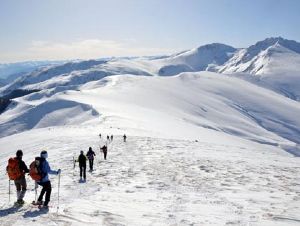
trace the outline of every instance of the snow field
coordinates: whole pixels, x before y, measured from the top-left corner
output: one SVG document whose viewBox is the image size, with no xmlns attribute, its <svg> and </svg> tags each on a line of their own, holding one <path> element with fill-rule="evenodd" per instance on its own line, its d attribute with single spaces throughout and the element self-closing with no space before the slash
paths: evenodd
<svg viewBox="0 0 300 226">
<path fill-rule="evenodd" d="M 53 189 L 50 212 L 46 214 L 28 206 L 18 212 L 8 214 L 4 211 L 12 205 L 8 203 L 6 175 L 1 175 L 2 208 L 0 212 L 2 222 L 6 225 L 158 225 L 297 225 L 299 217 L 300 195 L 299 177 L 300 173 L 299 160 L 284 152 L 279 149 L 253 143 L 253 146 L 238 141 L 229 145 L 200 141 L 179 140 L 132 136 L 128 136 L 128 142 L 123 143 L 121 136 L 114 136 L 114 141 L 109 144 L 108 155 L 108 160 L 104 162 L 102 154 L 99 157 L 99 143 L 103 144 L 104 140 L 100 141 L 97 135 L 90 132 L 92 128 L 83 129 L 74 127 L 68 129 L 64 128 L 38 129 L 1 139 L 0 143 L 5 151 L 1 152 L 1 167 L 5 168 L 8 157 L 14 154 L 15 150 L 22 144 L 25 160 L 27 165 L 45 146 L 49 153 L 49 162 L 53 169 L 62 168 L 60 207 L 57 215 L 57 185 L 58 179 L 55 175 L 51 177 Z M 81 149 L 86 151 L 90 145 L 97 154 L 95 162 L 95 171 L 87 173 L 87 183 L 79 183 L 78 165 L 74 171 L 72 160 L 74 153 L 78 155 Z M 33 183 L 28 179 L 29 190 L 24 199 L 28 202 L 34 199 Z M 10 144 L 12 138 L 16 141 Z"/>
</svg>

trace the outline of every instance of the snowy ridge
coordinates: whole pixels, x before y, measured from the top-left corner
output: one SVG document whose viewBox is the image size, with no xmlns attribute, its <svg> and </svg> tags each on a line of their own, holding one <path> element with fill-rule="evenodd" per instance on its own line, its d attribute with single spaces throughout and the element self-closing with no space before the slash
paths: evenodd
<svg viewBox="0 0 300 226">
<path fill-rule="evenodd" d="M 54 106 L 56 110 L 70 108 L 69 100 L 73 105 L 82 104 L 92 107 L 82 109 L 87 112 L 92 108 L 101 115 L 99 123 L 106 117 L 115 118 L 119 127 L 128 127 L 127 122 L 136 129 L 142 127 L 144 131 L 151 133 L 155 132 L 165 137 L 181 137 L 182 130 L 186 130 L 184 137 L 192 139 L 197 139 L 199 135 L 208 130 L 217 131 L 262 143 L 266 143 L 275 145 L 284 144 L 300 143 L 299 136 L 300 123 L 296 115 L 300 114 L 300 107 L 298 103 L 263 88 L 259 88 L 245 81 L 236 78 L 224 76 L 210 72 L 202 72 L 198 73 L 185 73 L 175 77 L 162 77 L 125 75 L 111 76 L 97 82 L 88 83 L 81 87 L 77 87 L 78 91 L 67 91 L 58 89 L 34 93 L 14 100 L 16 104 L 1 115 L 2 120 L 1 127 L 1 137 L 32 128 L 62 125 L 67 123 L 58 119 L 43 123 L 38 123 L 43 117 L 48 117 Z M 98 114 L 92 113 L 91 117 L 95 120 L 99 120 Z M 24 104 L 28 105 L 27 111 L 24 108 Z M 174 130 L 170 133 L 171 126 Z M 17 125 L 16 129 L 11 125 Z M 151 124 L 146 122 L 150 120 Z M 265 104 L 266 100 L 269 104 Z M 62 99 L 67 101 L 60 101 Z"/>
<path fill-rule="evenodd" d="M 9 121 L 0 125 L 0 130 L 6 134 L 10 134 L 21 131 L 30 129 L 35 128 L 54 126 L 70 125 L 83 123 L 99 115 L 97 112 L 89 106 L 75 102 L 71 101 L 63 100 L 55 98 L 51 100 L 47 101 L 36 106 L 29 106 L 23 105 L 17 106 L 17 109 L 12 109 L 8 110 L 8 113 L 17 112 L 17 114 L 14 114 L 13 121 L 9 120 Z M 67 114 L 69 118 L 64 118 Z"/>
<path fill-rule="evenodd" d="M 287 40 L 280 38 L 270 38 L 263 41 L 258 42 L 254 45 L 250 46 L 249 48 L 240 50 L 227 62 L 219 69 L 219 72 L 223 73 L 246 72 L 252 74 L 264 74 L 269 66 L 269 62 L 276 53 L 280 53 L 281 57 L 285 57 L 285 54 L 293 53 L 298 55 L 300 52 L 300 43 L 294 42 L 296 41 Z M 281 66 L 286 67 L 286 64 Z"/>
<path fill-rule="evenodd" d="M 3 80 L 3 84 L 1 85 L 0 83 L 0 87 L 9 84 L 7 83 L 11 83 L 15 80 L 29 73 L 31 73 L 41 68 L 53 65 L 59 65 L 64 63 L 64 61 L 30 61 L 26 62 L 10 63 L 0 64 L 0 80 L 4 79 Z"/>
<path fill-rule="evenodd" d="M 22 148 L 27 165 L 43 150 L 48 150 L 50 166 L 54 169 L 62 168 L 60 205 L 58 209 L 58 177 L 51 177 L 53 188 L 49 213 L 40 211 L 28 204 L 19 209 L 12 207 L 15 192 L 13 187 L 10 203 L 8 198 L 7 177 L 4 173 L 0 175 L 0 210 L 1 224 L 8 225 L 146 225 L 156 226 L 175 225 L 232 225 L 236 226 L 247 225 L 255 226 L 298 225 L 300 220 L 300 161 L 300 106 L 299 55 L 297 42 L 271 37 L 244 50 L 220 44 L 213 44 L 169 56 L 80 61 L 42 68 L 26 75 L 0 89 L 1 96 L 17 89 L 38 91 L 15 99 L 0 116 L 0 168 L 5 169 L 8 158 L 15 155 L 15 151 Z M 78 166 L 74 167 L 74 161 L 81 150 L 85 151 L 91 146 L 96 152 L 95 171 L 88 173 L 86 184 L 79 182 Z M 33 183 L 28 177 L 28 191 L 25 197 L 27 204 L 35 198 Z M 108 160 L 104 161 L 99 148 L 104 144 L 108 144 Z M 115 135 L 112 142 L 102 138 L 111 134 Z M 127 142 L 123 142 L 122 137 L 126 133 L 128 137 Z"/>
<path fill-rule="evenodd" d="M 160 63 L 164 65 L 159 69 L 158 74 L 164 76 L 164 75 L 169 76 L 178 74 L 182 72 L 193 71 L 204 71 L 215 66 L 221 65 L 225 63 L 231 56 L 236 50 L 235 48 L 222 44 L 216 43 L 212 43 L 214 44 L 205 45 L 198 48 L 183 52 L 165 59 L 161 60 Z"/>
<path fill-rule="evenodd" d="M 59 65 L 46 67 L 28 74 L 4 87 L 0 88 L 0 92 L 3 96 L 16 89 L 46 89 L 58 86 L 76 86 L 90 81 L 94 81 L 106 76 L 122 74 L 128 74 L 154 76 L 158 75 L 165 76 L 177 75 L 183 72 L 212 71 L 227 74 L 243 73 L 247 75 L 258 75 L 262 82 L 260 85 L 280 93 L 281 85 L 285 91 L 287 85 L 295 86 L 294 79 L 298 80 L 299 75 L 300 43 L 280 38 L 268 38 L 253 45 L 248 48 L 240 49 L 236 49 L 227 45 L 216 43 L 202 46 L 191 50 L 178 53 L 170 56 L 158 57 L 124 58 L 115 58 L 103 60 L 94 60 L 71 62 Z M 272 81 L 265 79 L 264 75 L 280 75 L 281 73 L 292 74 L 293 78 L 285 78 L 285 75 L 276 78 Z M 298 96 L 297 87 L 294 87 L 289 96 L 297 100 Z M 87 77 L 84 79 L 76 79 L 72 80 L 73 75 L 75 77 Z M 246 79 L 250 76 L 245 76 Z"/>
<path fill-rule="evenodd" d="M 24 103 L 30 109 L 34 107 L 33 111 L 41 105 L 47 108 L 47 104 L 59 98 L 65 98 L 65 94 L 75 102 L 81 103 L 81 90 L 92 90 L 96 92 L 100 91 L 98 99 L 112 98 L 97 88 L 97 84 L 102 84 L 101 87 L 108 92 L 118 96 L 121 90 L 129 84 L 140 84 L 145 90 L 129 88 L 123 96 L 133 96 L 126 108 L 131 109 L 132 105 L 140 107 L 137 96 L 144 96 L 153 99 L 147 108 L 159 113 L 159 109 L 153 109 L 152 102 L 161 102 L 162 108 L 165 103 L 172 109 L 186 109 L 187 105 L 178 105 L 176 101 L 169 103 L 176 95 L 180 101 L 182 96 L 189 96 L 181 102 L 191 103 L 203 110 L 194 112 L 188 112 L 178 116 L 178 120 L 183 118 L 186 124 L 193 124 L 195 128 L 202 127 L 224 132 L 260 142 L 265 142 L 276 145 L 278 144 L 277 136 L 299 144 L 298 120 L 293 115 L 281 111 L 279 105 L 291 112 L 298 112 L 298 104 L 289 101 L 263 88 L 275 91 L 293 100 L 298 100 L 300 95 L 300 78 L 299 73 L 300 58 L 298 53 L 299 47 L 298 43 L 280 38 L 269 38 L 245 49 L 238 50 L 229 46 L 217 43 L 200 47 L 189 51 L 185 51 L 168 57 L 150 58 L 129 58 L 101 60 L 95 60 L 72 62 L 56 66 L 45 67 L 25 76 L 10 84 L 0 90 L 4 94 L 17 88 L 41 91 L 14 100 L 13 105 L 0 116 L 0 126 L 7 128 L 12 124 L 20 124 L 13 121 L 22 116 L 20 112 L 24 112 Z M 168 70 L 164 71 L 165 75 L 182 73 L 182 64 L 187 71 L 215 69 L 222 64 L 229 64 L 221 70 L 225 72 L 234 72 L 236 69 L 234 65 L 240 70 L 256 74 L 255 78 L 248 74 L 234 74 L 230 77 L 241 77 L 245 82 L 223 75 L 210 73 L 183 74 L 176 78 L 165 79 L 151 78 L 161 74 L 163 68 Z M 273 134 L 271 139 L 261 135 L 256 129 L 249 133 L 251 127 L 243 127 L 243 123 L 239 122 L 240 118 L 244 118 L 260 130 Z M 12 134 L 18 131 L 34 128 L 37 123 L 22 123 L 23 129 L 13 129 L 0 132 L 1 136 Z M 205 109 L 213 103 L 211 107 L 222 113 L 226 107 L 231 111 L 226 117 L 219 113 L 215 116 Z M 103 107 L 95 110 L 101 114 L 108 103 L 104 103 Z M 96 103 L 84 100 L 83 104 L 94 106 Z M 200 92 L 205 99 L 199 97 L 200 101 L 195 98 Z M 239 89 L 231 86 L 235 85 L 247 88 Z M 259 102 L 258 97 L 262 97 L 265 102 Z M 254 98 L 240 99 L 248 95 Z M 217 90 L 221 95 L 217 95 L 212 90 Z M 168 88 L 176 80 L 176 84 L 172 87 Z M 266 102 L 275 106 L 266 106 Z M 230 119 L 229 115 L 233 115 L 235 119 Z M 263 139 L 257 139 L 255 133 Z M 71 90 L 76 91 L 69 96 Z M 115 103 L 117 107 L 120 99 Z M 136 75 L 143 76 L 137 79 Z M 250 85 L 249 81 L 255 85 Z M 195 94 L 192 90 L 197 90 Z M 76 94 L 76 98 L 71 97 Z M 133 107 L 134 111 L 139 111 Z M 77 97 L 78 90 L 80 95 Z M 157 99 L 166 101 L 157 101 Z"/>
</svg>

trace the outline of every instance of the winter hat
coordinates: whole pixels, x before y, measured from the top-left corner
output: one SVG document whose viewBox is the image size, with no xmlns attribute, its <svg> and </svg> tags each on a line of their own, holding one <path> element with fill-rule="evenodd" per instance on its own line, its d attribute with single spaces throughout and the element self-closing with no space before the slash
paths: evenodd
<svg viewBox="0 0 300 226">
<path fill-rule="evenodd" d="M 83 151 L 81 149 L 80 153 L 83 154 Z"/>
<path fill-rule="evenodd" d="M 46 150 L 45 152 L 44 150 L 40 153 L 40 157 L 45 158 L 45 159 L 48 158 L 48 154 Z"/>
<path fill-rule="evenodd" d="M 16 153 L 17 158 L 18 157 L 22 157 L 23 155 L 23 154 L 22 150 L 18 150 Z"/>
</svg>

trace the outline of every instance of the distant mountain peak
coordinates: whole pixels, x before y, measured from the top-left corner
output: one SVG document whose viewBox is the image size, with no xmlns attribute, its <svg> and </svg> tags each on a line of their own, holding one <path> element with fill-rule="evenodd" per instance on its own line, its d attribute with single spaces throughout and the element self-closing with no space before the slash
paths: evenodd
<svg viewBox="0 0 300 226">
<path fill-rule="evenodd" d="M 227 51 L 232 51 L 232 52 L 236 50 L 234 47 L 224 44 L 220 43 L 210 43 L 212 44 L 208 44 L 198 47 L 197 49 L 198 51 L 207 50 L 218 50 L 223 49 L 223 50 L 225 49 Z"/>
<path fill-rule="evenodd" d="M 297 41 L 285 39 L 281 37 L 270 37 L 256 43 L 248 48 L 249 52 L 254 52 L 259 53 L 257 52 L 262 51 L 272 46 L 279 45 L 283 46 L 284 47 L 297 53 L 300 53 L 300 43 L 296 42 Z"/>
</svg>

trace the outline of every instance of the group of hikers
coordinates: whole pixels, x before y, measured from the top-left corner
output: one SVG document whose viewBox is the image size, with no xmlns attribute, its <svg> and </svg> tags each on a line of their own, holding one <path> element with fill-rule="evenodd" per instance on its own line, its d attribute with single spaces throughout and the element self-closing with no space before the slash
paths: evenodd
<svg viewBox="0 0 300 226">
<path fill-rule="evenodd" d="M 86 155 L 83 154 L 85 153 L 81 150 L 77 162 L 78 160 L 80 172 L 80 181 L 82 181 L 82 175 L 84 180 L 85 182 L 86 180 L 86 162 L 88 158 L 89 164 L 89 170 L 90 172 L 93 171 L 94 158 L 96 155 L 94 151 L 93 151 L 91 147 L 89 147 L 89 149 Z M 103 151 L 105 149 L 106 154 L 105 152 L 104 156 L 106 161 L 106 158 L 107 148 L 105 144 L 102 148 Z M 74 169 L 75 167 L 76 159 L 74 163 Z M 103 152 L 104 154 L 104 151 Z"/>
<path fill-rule="evenodd" d="M 108 134 L 107 137 L 108 142 L 109 141 L 113 141 L 113 135 L 109 136 Z M 123 136 L 123 141 L 126 142 L 126 139 L 127 137 L 125 133 Z M 101 132 L 99 135 L 100 139 L 102 138 Z"/>
<path fill-rule="evenodd" d="M 56 170 L 52 170 L 47 160 L 48 156 L 47 150 L 40 153 L 40 157 L 36 157 L 34 161 L 30 165 L 29 170 L 25 163 L 22 159 L 23 155 L 23 151 L 19 149 L 16 153 L 16 157 L 9 159 L 8 164 L 6 169 L 10 180 L 13 180 L 15 184 L 17 192 L 17 200 L 16 204 L 21 205 L 25 203 L 23 199 L 27 190 L 27 185 L 25 175 L 27 172 L 31 176 L 33 180 L 35 180 L 36 184 L 41 186 L 42 189 L 38 198 L 33 204 L 39 205 L 47 208 L 49 203 L 52 189 L 51 183 L 48 175 L 51 174 L 60 175 L 61 171 L 60 169 Z M 45 200 L 44 202 L 43 198 L 46 193 Z"/>
<path fill-rule="evenodd" d="M 48 175 L 51 174 L 60 175 L 61 169 L 56 170 L 52 170 L 47 160 L 48 156 L 48 152 L 43 150 L 40 154 L 40 156 L 35 158 L 35 160 L 31 163 L 29 169 L 22 159 L 23 155 L 23 150 L 18 150 L 15 157 L 10 158 L 7 165 L 6 170 L 9 177 L 9 180 L 13 180 L 16 188 L 17 194 L 17 199 L 16 204 L 20 205 L 24 205 L 24 197 L 27 190 L 27 185 L 25 175 L 29 174 L 34 181 L 36 185 L 35 190 L 39 186 L 43 187 L 37 200 L 33 201 L 32 204 L 47 208 L 50 200 L 52 188 L 50 180 Z M 84 153 L 81 149 L 78 159 L 79 160 L 75 160 L 74 165 L 75 168 L 75 162 L 79 162 L 80 176 L 80 181 L 82 181 L 82 176 L 84 181 L 86 181 L 86 165 L 87 159 L 89 162 L 89 170 L 93 171 L 94 158 L 96 155 L 90 146 L 88 151 L 85 156 Z M 107 154 L 107 143 L 100 148 L 104 155 L 104 160 L 106 160 Z M 113 139 L 113 135 L 107 136 L 107 140 L 111 142 Z M 124 133 L 123 140 L 126 143 L 126 136 Z M 100 140 L 101 138 L 101 134 L 99 134 Z M 45 194 L 45 200 L 43 200 Z"/>
</svg>

